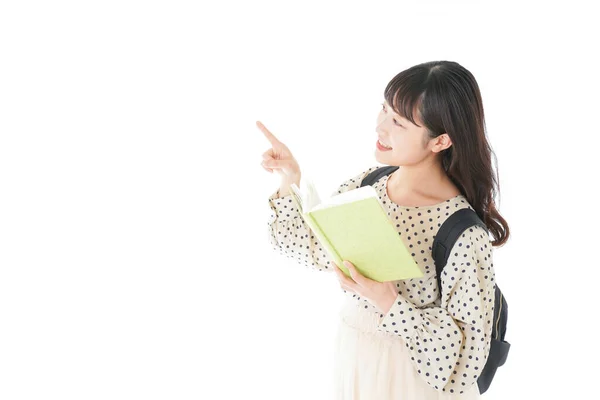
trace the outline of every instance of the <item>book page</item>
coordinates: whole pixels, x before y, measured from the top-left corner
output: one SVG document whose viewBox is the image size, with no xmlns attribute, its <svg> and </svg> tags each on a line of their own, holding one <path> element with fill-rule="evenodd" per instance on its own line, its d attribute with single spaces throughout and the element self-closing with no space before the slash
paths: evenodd
<svg viewBox="0 0 600 400">
<path fill-rule="evenodd" d="M 328 198 L 313 208 L 309 209 L 309 211 L 313 211 L 343 204 L 346 204 L 374 197 L 378 199 L 377 191 L 371 186 L 365 186 L 360 188 L 354 189 Z"/>
<path fill-rule="evenodd" d="M 302 211 L 307 213 L 313 211 L 335 206 L 351 203 L 373 197 L 378 198 L 378 196 L 375 190 L 372 186 L 367 186 L 355 189 L 327 198 L 322 202 L 314 183 L 310 180 L 306 179 L 302 181 L 303 190 L 293 183 L 290 187 L 292 193 L 294 193 L 298 201 L 302 207 Z"/>
<path fill-rule="evenodd" d="M 305 196 L 305 200 L 304 204 L 306 210 L 312 210 L 316 208 L 321 202 L 319 195 L 313 182 L 309 180 L 305 180 L 305 188 L 304 192 Z"/>
</svg>

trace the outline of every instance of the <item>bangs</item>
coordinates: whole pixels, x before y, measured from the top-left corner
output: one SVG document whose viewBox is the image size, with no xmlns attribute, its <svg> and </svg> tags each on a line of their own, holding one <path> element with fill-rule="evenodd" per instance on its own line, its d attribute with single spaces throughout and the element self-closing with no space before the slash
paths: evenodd
<svg viewBox="0 0 600 400">
<path fill-rule="evenodd" d="M 416 126 L 421 127 L 416 121 L 414 113 L 417 112 L 416 118 L 422 122 L 422 117 L 420 111 L 421 101 L 425 89 L 414 84 L 416 80 L 402 73 L 398 75 L 389 83 L 384 92 L 384 97 L 387 102 L 397 114 L 408 120 Z"/>
</svg>

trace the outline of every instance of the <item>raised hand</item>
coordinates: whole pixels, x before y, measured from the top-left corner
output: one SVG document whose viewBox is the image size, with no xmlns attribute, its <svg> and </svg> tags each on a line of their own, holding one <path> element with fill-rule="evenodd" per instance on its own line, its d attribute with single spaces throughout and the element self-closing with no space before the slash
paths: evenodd
<svg viewBox="0 0 600 400">
<path fill-rule="evenodd" d="M 262 165 L 264 169 L 271 173 L 274 171 L 280 175 L 283 183 L 299 183 L 301 175 L 301 171 L 298 163 L 287 146 L 278 139 L 258 120 L 255 125 L 262 131 L 272 147 L 262 154 L 263 160 L 261 165 Z"/>
</svg>

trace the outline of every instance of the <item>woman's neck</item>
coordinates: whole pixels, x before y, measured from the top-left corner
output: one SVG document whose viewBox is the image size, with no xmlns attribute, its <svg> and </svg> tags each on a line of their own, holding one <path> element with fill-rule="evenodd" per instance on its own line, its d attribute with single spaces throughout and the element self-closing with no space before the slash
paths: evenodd
<svg viewBox="0 0 600 400">
<path fill-rule="evenodd" d="M 461 193 L 458 189 L 447 175 L 440 163 L 434 163 L 428 164 L 422 163 L 417 165 L 402 166 L 389 176 L 387 188 L 389 194 L 393 193 L 396 198 L 419 199 L 430 199 L 434 200 L 451 198 Z"/>
</svg>

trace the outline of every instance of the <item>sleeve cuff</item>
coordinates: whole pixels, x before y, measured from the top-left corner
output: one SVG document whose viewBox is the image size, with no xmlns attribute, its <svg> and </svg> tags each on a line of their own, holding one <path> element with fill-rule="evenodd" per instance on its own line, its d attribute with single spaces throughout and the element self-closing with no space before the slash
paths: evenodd
<svg viewBox="0 0 600 400">
<path fill-rule="evenodd" d="M 291 221 L 299 216 L 299 212 L 297 208 L 293 202 L 291 193 L 283 197 L 279 197 L 279 189 L 269 196 L 269 203 L 270 209 L 269 224 L 271 224 L 277 220 L 281 222 Z"/>
<path fill-rule="evenodd" d="M 415 305 L 405 299 L 402 295 L 398 294 L 390 310 L 380 320 L 378 328 L 381 331 L 401 336 L 407 340 L 410 340 L 413 336 L 418 327 L 415 322 L 417 319 L 414 314 L 416 309 Z"/>
</svg>

